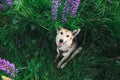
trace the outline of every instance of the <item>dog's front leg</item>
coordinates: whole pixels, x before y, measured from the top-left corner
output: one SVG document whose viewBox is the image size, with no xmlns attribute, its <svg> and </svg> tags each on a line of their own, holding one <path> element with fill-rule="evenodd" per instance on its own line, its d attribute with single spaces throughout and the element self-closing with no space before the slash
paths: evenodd
<svg viewBox="0 0 120 80">
<path fill-rule="evenodd" d="M 53 62 L 56 63 L 60 55 L 60 53 L 57 47 L 57 54 Z"/>
<path fill-rule="evenodd" d="M 82 49 L 82 47 L 79 47 L 71 56 L 66 62 L 61 65 L 61 68 L 64 68 L 68 62 L 76 56 Z"/>
<path fill-rule="evenodd" d="M 66 52 L 68 53 L 62 53 L 67 55 L 62 55 L 64 56 L 60 62 L 58 63 L 57 68 L 60 68 L 63 62 L 69 57 L 70 53 L 71 52 Z"/>
<path fill-rule="evenodd" d="M 82 47 L 79 47 L 71 56 L 68 60 L 69 61 L 75 57 L 82 49 Z"/>
</svg>

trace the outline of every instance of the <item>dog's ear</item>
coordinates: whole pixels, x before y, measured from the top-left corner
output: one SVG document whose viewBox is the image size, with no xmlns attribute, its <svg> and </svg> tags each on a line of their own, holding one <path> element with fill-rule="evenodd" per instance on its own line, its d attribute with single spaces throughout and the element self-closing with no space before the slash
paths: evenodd
<svg viewBox="0 0 120 80">
<path fill-rule="evenodd" d="M 57 34 L 59 31 L 60 29 L 61 31 L 62 27 L 60 25 L 57 29 L 56 27 Z"/>
<path fill-rule="evenodd" d="M 74 37 L 74 38 L 79 34 L 80 30 L 81 29 L 76 29 L 78 30 L 74 30 L 72 33 L 72 34 Z"/>
</svg>

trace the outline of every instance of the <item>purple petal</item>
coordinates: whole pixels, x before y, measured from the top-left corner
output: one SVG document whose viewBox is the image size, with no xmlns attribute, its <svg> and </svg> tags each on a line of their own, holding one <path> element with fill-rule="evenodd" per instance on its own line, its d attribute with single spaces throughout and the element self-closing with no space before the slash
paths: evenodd
<svg viewBox="0 0 120 80">
<path fill-rule="evenodd" d="M 57 20 L 58 7 L 59 1 L 57 0 L 52 0 L 52 16 L 53 20 Z"/>
<path fill-rule="evenodd" d="M 10 62 L 5 60 L 6 59 L 1 59 L 0 57 L 0 70 L 4 71 L 12 76 L 14 75 L 18 72 L 16 68 L 15 70 L 15 65 L 11 63 Z M 17 71 L 17 72 L 16 73 L 16 71 Z"/>
<path fill-rule="evenodd" d="M 0 4 L 0 10 L 4 10 L 4 8 L 5 10 L 4 5 Z"/>
<path fill-rule="evenodd" d="M 64 5 L 64 9 L 62 15 L 62 21 L 65 22 L 66 22 L 67 18 L 67 14 L 70 12 L 71 0 L 66 0 L 65 4 Z"/>
<path fill-rule="evenodd" d="M 73 0 L 72 5 L 71 12 L 71 16 L 74 17 L 75 17 L 76 13 L 80 3 L 80 0 Z"/>
</svg>

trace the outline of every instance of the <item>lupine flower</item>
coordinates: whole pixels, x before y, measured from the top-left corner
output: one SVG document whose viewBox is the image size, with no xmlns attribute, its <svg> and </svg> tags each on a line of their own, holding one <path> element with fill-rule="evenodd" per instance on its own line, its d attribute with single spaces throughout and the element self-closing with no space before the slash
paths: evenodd
<svg viewBox="0 0 120 80">
<path fill-rule="evenodd" d="M 68 12 L 69 14 L 71 4 L 71 0 L 66 0 L 64 7 L 63 13 L 62 14 L 62 18 L 63 22 L 65 22 L 67 18 Z"/>
<path fill-rule="evenodd" d="M 12 7 L 13 3 L 13 1 L 11 0 L 0 0 L 1 4 L 0 5 L 0 10 L 5 10 L 6 7 Z"/>
<path fill-rule="evenodd" d="M 2 0 L 3 3 L 9 5 L 7 6 L 12 6 L 13 2 L 12 0 Z"/>
<path fill-rule="evenodd" d="M 0 10 L 4 10 L 4 5 L 0 4 Z"/>
<path fill-rule="evenodd" d="M 52 16 L 53 20 L 57 20 L 58 7 L 59 1 L 60 0 L 52 0 Z"/>
<path fill-rule="evenodd" d="M 64 23 L 67 19 L 67 16 L 70 11 L 71 16 L 74 17 L 75 17 L 78 7 L 80 3 L 80 0 L 66 0 L 65 4 L 64 5 L 64 9 L 62 15 L 62 20 Z M 59 4 L 60 6 L 62 2 L 61 0 L 52 0 L 52 16 L 53 20 L 57 20 L 58 8 Z"/>
<path fill-rule="evenodd" d="M 62 3 L 62 1 L 60 0 L 52 0 L 52 16 L 53 20 L 57 20 L 58 9 L 59 5 L 63 4 Z"/>
<path fill-rule="evenodd" d="M 6 59 L 1 59 L 0 57 L 0 70 L 3 71 L 4 71 L 14 77 L 15 77 L 16 73 L 17 75 L 18 70 L 16 69 L 14 64 L 10 63 L 11 62 L 4 60 Z"/>
<path fill-rule="evenodd" d="M 72 3 L 71 14 L 72 17 L 75 17 L 78 7 L 80 3 L 80 0 L 72 0 Z"/>
</svg>

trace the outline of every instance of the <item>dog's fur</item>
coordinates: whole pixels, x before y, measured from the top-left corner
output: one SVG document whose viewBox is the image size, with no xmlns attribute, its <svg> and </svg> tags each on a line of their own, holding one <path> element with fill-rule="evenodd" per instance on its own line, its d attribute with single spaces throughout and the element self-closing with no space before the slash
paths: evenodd
<svg viewBox="0 0 120 80">
<path fill-rule="evenodd" d="M 56 41 L 57 47 L 57 54 L 55 60 L 54 58 L 54 62 L 58 61 L 58 59 L 62 54 L 63 57 L 59 63 L 58 62 L 57 68 L 64 68 L 65 66 L 68 62 L 69 61 L 77 55 L 82 49 L 81 45 L 80 47 L 79 44 L 77 42 L 76 36 L 79 34 L 80 30 L 80 29 L 72 31 L 69 30 L 64 28 L 58 28 L 57 31 Z"/>
</svg>

